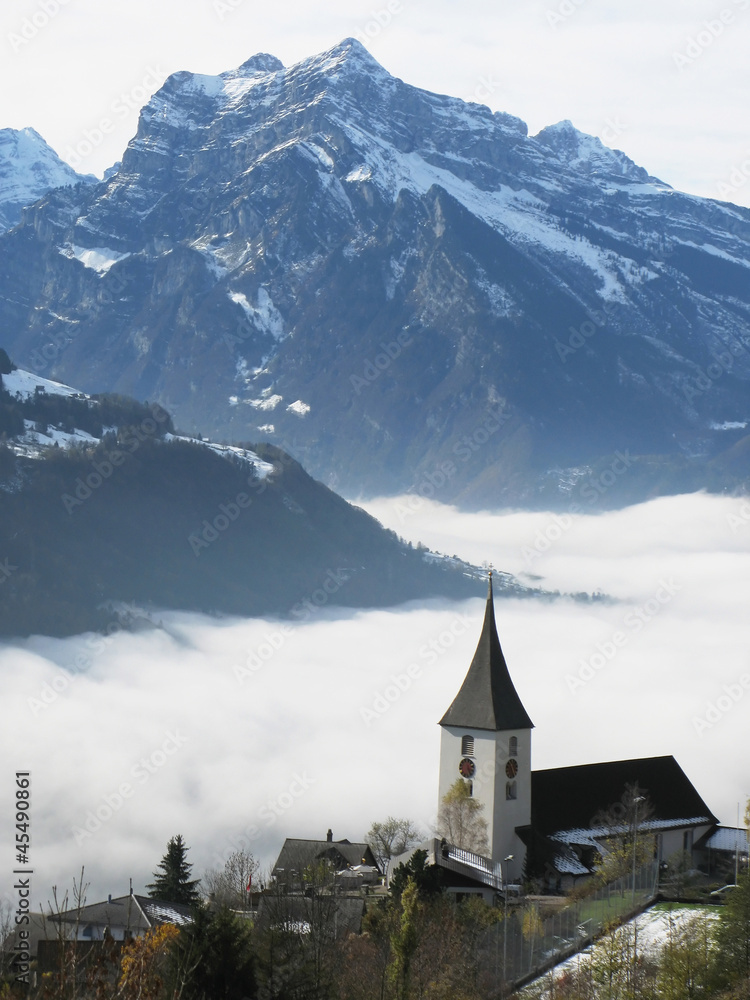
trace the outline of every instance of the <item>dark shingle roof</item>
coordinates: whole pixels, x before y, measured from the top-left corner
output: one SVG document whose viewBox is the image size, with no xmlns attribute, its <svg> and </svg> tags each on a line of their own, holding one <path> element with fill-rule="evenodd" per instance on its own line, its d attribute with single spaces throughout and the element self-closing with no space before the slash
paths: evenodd
<svg viewBox="0 0 750 1000">
<path fill-rule="evenodd" d="M 474 656 L 465 679 L 455 699 L 441 720 L 439 725 L 496 731 L 533 728 L 533 724 L 525 710 L 512 682 L 500 644 L 495 623 L 491 574 L 490 576 L 486 608 L 482 631 Z"/>
<path fill-rule="evenodd" d="M 589 828 L 596 814 L 619 801 L 627 785 L 637 785 L 641 793 L 647 796 L 653 808 L 653 820 L 673 820 L 702 819 L 710 823 L 718 822 L 672 755 L 541 770 L 532 772 L 532 827 L 538 834 L 549 835 L 559 831 Z"/>
<path fill-rule="evenodd" d="M 143 933 L 153 926 L 164 923 L 184 924 L 190 921 L 191 907 L 179 903 L 165 902 L 134 894 L 129 894 L 102 902 L 63 912 L 50 919 L 67 923 L 78 923 L 83 926 L 89 924 L 102 927 L 123 928 L 134 933 Z"/>
<path fill-rule="evenodd" d="M 279 870 L 300 871 L 318 860 L 329 860 L 338 868 L 358 865 L 363 863 L 377 867 L 377 863 L 367 843 L 351 843 L 347 840 L 335 841 L 286 838 L 273 869 L 274 874 Z"/>
</svg>

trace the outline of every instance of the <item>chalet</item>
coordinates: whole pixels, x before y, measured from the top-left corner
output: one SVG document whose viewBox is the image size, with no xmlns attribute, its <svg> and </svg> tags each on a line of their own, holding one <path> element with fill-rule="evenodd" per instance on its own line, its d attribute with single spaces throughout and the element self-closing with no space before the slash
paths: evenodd
<svg viewBox="0 0 750 1000">
<path fill-rule="evenodd" d="M 332 831 L 329 829 L 325 840 L 287 838 L 273 867 L 272 874 L 276 882 L 287 884 L 290 888 L 301 883 L 304 871 L 323 861 L 342 878 L 351 883 L 354 878 L 370 884 L 379 881 L 381 874 L 374 856 L 369 846 L 365 843 L 352 843 L 346 839 L 334 841 Z"/>
<path fill-rule="evenodd" d="M 69 910 L 50 916 L 47 921 L 56 927 L 54 937 L 63 937 L 70 940 L 89 941 L 103 940 L 107 936 L 117 941 L 143 936 L 152 929 L 162 924 L 183 925 L 191 921 L 191 908 L 184 904 L 161 901 L 132 893 L 114 898 L 110 895 L 106 901 Z"/>
</svg>

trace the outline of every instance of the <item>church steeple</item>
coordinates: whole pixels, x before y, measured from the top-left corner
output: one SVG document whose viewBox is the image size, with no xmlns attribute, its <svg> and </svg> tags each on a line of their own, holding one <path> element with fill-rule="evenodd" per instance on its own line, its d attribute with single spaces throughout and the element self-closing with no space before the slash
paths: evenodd
<svg viewBox="0 0 750 1000">
<path fill-rule="evenodd" d="M 512 682 L 499 640 L 495 621 L 492 582 L 492 575 L 490 571 L 486 607 L 482 630 L 475 653 L 464 681 L 456 697 L 440 722 L 440 726 L 448 726 L 495 731 L 533 728 L 533 724 L 525 710 Z"/>
<path fill-rule="evenodd" d="M 531 733 L 533 725 L 513 685 L 497 634 L 493 602 L 492 577 L 490 573 L 484 621 L 477 648 L 463 683 L 451 706 L 440 721 L 441 733 L 438 810 L 458 778 L 467 783 L 469 795 L 481 804 L 486 822 L 490 857 L 496 862 L 513 855 L 519 873 L 526 850 L 517 831 L 529 825 L 531 814 Z"/>
</svg>

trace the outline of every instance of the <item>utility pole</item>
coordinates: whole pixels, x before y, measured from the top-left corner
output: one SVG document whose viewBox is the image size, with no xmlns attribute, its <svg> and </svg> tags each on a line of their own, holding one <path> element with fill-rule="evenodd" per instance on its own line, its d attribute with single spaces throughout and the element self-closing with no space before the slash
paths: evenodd
<svg viewBox="0 0 750 1000">
<path fill-rule="evenodd" d="M 632 800 L 635 807 L 634 826 L 633 862 L 632 867 L 632 904 L 634 908 L 635 902 L 636 867 L 637 851 L 638 821 L 638 805 L 646 800 L 644 796 L 637 796 Z"/>
<path fill-rule="evenodd" d="M 503 934 L 504 938 L 503 945 L 503 977 L 502 996 L 505 997 L 507 981 L 507 931 L 508 909 L 507 876 L 507 864 L 514 859 L 514 855 L 510 854 L 504 859 L 501 866 L 503 884 L 504 906 L 504 911 Z"/>
</svg>

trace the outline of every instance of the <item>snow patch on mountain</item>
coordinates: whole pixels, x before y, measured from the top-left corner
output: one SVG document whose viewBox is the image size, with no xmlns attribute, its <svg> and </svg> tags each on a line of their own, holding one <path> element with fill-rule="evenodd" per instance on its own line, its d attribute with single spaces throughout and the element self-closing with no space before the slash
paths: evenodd
<svg viewBox="0 0 750 1000">
<path fill-rule="evenodd" d="M 264 411 L 273 411 L 283 400 L 283 396 L 276 394 L 265 397 L 261 396 L 260 398 L 250 399 L 246 401 L 252 408 Z"/>
<path fill-rule="evenodd" d="M 623 289 L 634 262 L 600 249 L 582 237 L 576 237 L 557 228 L 543 201 L 526 189 L 514 190 L 508 186 L 491 191 L 484 190 L 444 168 L 431 163 L 415 152 L 404 153 L 343 121 L 338 121 L 340 127 L 347 127 L 357 140 L 373 181 L 385 195 L 395 202 L 401 191 L 407 190 L 419 197 L 424 196 L 434 185 L 442 188 L 476 216 L 517 244 L 532 243 L 557 256 L 572 258 L 593 272 L 598 283 L 598 294 L 605 299 L 626 301 Z"/>
<path fill-rule="evenodd" d="M 244 293 L 238 292 L 230 292 L 229 297 L 231 301 L 240 306 L 248 320 L 262 333 L 270 335 L 277 341 L 283 340 L 288 333 L 285 329 L 283 317 L 275 306 L 266 288 L 260 287 L 257 293 L 257 305 L 253 306 L 249 301 Z"/>
<path fill-rule="evenodd" d="M 67 385 L 46 379 L 27 371 L 17 369 L 10 373 L 2 375 L 2 386 L 13 395 L 20 395 L 22 399 L 27 399 L 33 396 L 38 392 L 45 392 L 52 395 L 58 395 L 88 399 L 91 397 Z"/>
<path fill-rule="evenodd" d="M 299 399 L 285 407 L 287 411 L 303 418 L 311 409 L 310 405 Z"/>
<path fill-rule="evenodd" d="M 59 252 L 64 256 L 76 259 L 86 267 L 95 271 L 101 275 L 106 274 L 114 264 L 130 256 L 130 252 L 118 252 L 105 247 L 86 248 L 71 244 L 60 248 Z"/>
<path fill-rule="evenodd" d="M 225 459 L 236 461 L 253 466 L 259 479 L 264 479 L 274 468 L 273 464 L 266 462 L 253 452 L 247 449 L 236 446 L 216 443 L 199 438 L 183 435 L 176 435 L 168 433 L 163 436 L 166 441 L 185 441 L 205 448 Z"/>
</svg>

